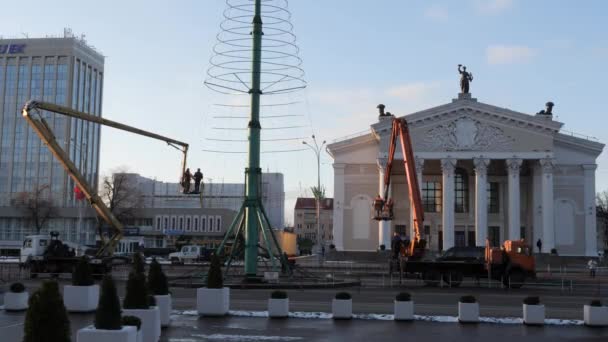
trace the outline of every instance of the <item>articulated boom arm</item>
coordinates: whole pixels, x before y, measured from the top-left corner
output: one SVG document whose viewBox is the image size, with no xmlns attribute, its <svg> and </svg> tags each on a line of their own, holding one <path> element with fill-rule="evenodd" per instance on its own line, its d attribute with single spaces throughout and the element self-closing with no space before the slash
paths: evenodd
<svg viewBox="0 0 608 342">
<path fill-rule="evenodd" d="M 403 156 L 405 170 L 406 180 L 408 187 L 410 204 L 413 216 L 414 232 L 415 236 L 412 237 L 412 243 L 410 243 L 410 248 L 409 255 L 412 255 L 414 247 L 420 240 L 420 233 L 424 219 L 424 215 L 419 186 L 416 173 L 414 156 L 407 122 L 401 118 L 394 118 L 392 124 L 392 129 L 389 144 L 389 152 L 388 159 L 384 176 L 384 184 L 385 184 L 383 197 L 385 204 L 388 200 L 388 195 L 391 178 L 391 174 L 397 143 L 397 137 L 399 137 Z"/>
<path fill-rule="evenodd" d="M 49 126 L 43 118 L 39 116 L 33 116 L 32 112 L 36 110 L 44 110 L 103 125 L 145 136 L 164 141 L 171 146 L 181 150 L 183 154 L 182 171 L 182 175 L 185 170 L 188 144 L 156 134 L 149 132 L 113 121 L 74 110 L 70 108 L 50 103 L 34 101 L 29 101 L 24 107 L 22 111 L 22 115 L 27 122 L 47 146 L 52 153 L 58 160 L 85 196 L 99 216 L 103 218 L 115 231 L 110 240 L 103 244 L 98 252 L 98 256 L 103 256 L 112 255 L 115 248 L 123 234 L 123 226 L 112 213 L 97 194 L 94 187 L 91 186 L 70 159 L 69 156 L 58 143 L 52 131 Z"/>
</svg>

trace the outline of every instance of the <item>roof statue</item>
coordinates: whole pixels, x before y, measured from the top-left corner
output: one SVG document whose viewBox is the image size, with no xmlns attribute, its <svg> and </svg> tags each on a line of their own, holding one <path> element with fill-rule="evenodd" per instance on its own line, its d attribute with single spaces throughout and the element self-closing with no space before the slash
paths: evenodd
<svg viewBox="0 0 608 342">
<path fill-rule="evenodd" d="M 460 83 L 461 93 L 465 94 L 469 93 L 469 85 L 473 80 L 473 76 L 471 72 L 467 72 L 466 70 L 466 66 L 461 65 L 463 64 L 458 64 L 458 70 L 461 76 L 460 81 Z"/>
<path fill-rule="evenodd" d="M 536 114 L 548 115 L 552 115 L 552 109 L 554 105 L 554 103 L 550 101 L 546 103 L 546 109 L 540 111 Z"/>
</svg>

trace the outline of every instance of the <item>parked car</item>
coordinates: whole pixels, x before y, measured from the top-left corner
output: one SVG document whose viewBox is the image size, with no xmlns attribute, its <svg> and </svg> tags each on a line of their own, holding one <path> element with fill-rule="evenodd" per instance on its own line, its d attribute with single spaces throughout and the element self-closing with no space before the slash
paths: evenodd
<svg viewBox="0 0 608 342">
<path fill-rule="evenodd" d="M 452 247 L 447 250 L 440 256 L 437 259 L 437 261 L 462 261 L 479 262 L 483 262 L 485 255 L 485 247 Z"/>
<path fill-rule="evenodd" d="M 202 246 L 194 245 L 183 246 L 179 252 L 169 253 L 169 259 L 172 264 L 181 264 L 193 262 L 209 261 L 213 250 Z"/>
</svg>

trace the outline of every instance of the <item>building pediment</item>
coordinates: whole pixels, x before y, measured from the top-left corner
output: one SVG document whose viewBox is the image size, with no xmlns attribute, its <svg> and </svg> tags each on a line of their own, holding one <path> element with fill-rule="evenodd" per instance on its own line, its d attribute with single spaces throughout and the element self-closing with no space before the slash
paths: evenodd
<svg viewBox="0 0 608 342">
<path fill-rule="evenodd" d="M 474 99 L 456 99 L 451 103 L 403 116 L 408 123 L 412 138 L 412 143 L 416 152 L 458 152 L 462 151 L 481 152 L 548 152 L 553 150 L 553 143 L 554 137 L 563 124 L 553 120 L 549 117 L 530 115 L 478 102 Z M 371 126 L 379 140 L 385 140 L 390 133 L 391 120 L 383 120 Z"/>
<path fill-rule="evenodd" d="M 511 136 L 502 128 L 487 122 L 480 121 L 469 115 L 463 115 L 450 121 L 425 129 L 420 139 L 416 139 L 416 147 L 422 150 L 431 152 L 450 151 L 490 151 L 503 152 L 512 151 L 515 139 Z"/>
</svg>

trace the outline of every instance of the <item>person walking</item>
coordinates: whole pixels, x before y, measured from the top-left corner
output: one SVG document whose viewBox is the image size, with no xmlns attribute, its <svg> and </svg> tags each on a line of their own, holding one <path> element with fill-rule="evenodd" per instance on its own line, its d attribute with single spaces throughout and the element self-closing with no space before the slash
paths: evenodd
<svg viewBox="0 0 608 342">
<path fill-rule="evenodd" d="M 597 266 L 597 262 L 593 259 L 590 259 L 588 262 L 588 266 L 591 278 L 595 278 Z"/>
<path fill-rule="evenodd" d="M 391 242 L 391 246 L 393 259 L 397 259 L 399 255 L 402 243 L 402 240 L 398 232 L 395 232 Z"/>
<path fill-rule="evenodd" d="M 200 193 L 200 185 L 203 178 L 203 175 L 199 168 L 198 168 L 193 177 L 194 177 L 194 181 L 195 185 L 194 193 Z"/>
<path fill-rule="evenodd" d="M 542 246 L 542 242 L 540 238 L 537 241 L 536 245 L 538 249 L 538 253 L 541 253 Z"/>
<path fill-rule="evenodd" d="M 189 169 L 190 168 L 187 168 L 183 175 L 182 179 L 183 193 L 186 194 L 190 193 L 190 182 L 192 178 L 192 175 Z"/>
</svg>

